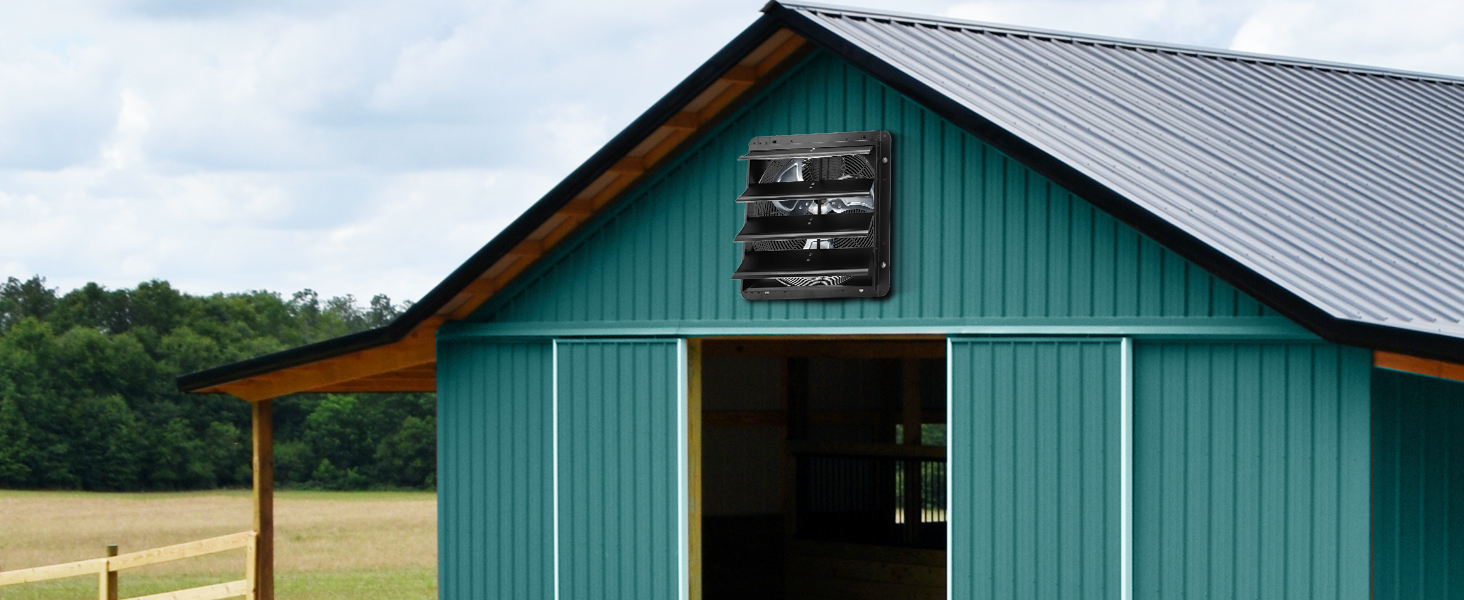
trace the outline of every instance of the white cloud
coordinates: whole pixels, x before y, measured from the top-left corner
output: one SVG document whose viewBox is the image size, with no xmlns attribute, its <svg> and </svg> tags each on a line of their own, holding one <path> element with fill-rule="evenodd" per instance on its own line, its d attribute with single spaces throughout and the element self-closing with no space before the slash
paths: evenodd
<svg viewBox="0 0 1464 600">
<path fill-rule="evenodd" d="M 287 293 L 308 286 L 328 295 L 388 293 L 398 300 L 418 298 L 665 92 L 756 18 L 760 0 L 545 1 L 227 0 L 59 0 L 0 5 L 0 184 L 0 276 L 40 273 L 64 289 L 92 280 L 116 288 L 159 277 L 195 293 L 265 288 Z M 1447 4 L 1353 0 L 1340 3 L 1206 2 L 1195 0 L 986 0 L 972 3 L 855 1 L 860 4 L 1032 26 L 1464 74 L 1460 9 Z"/>
<path fill-rule="evenodd" d="M 1464 4 L 1429 0 L 1344 0 L 1326 3 L 1306 2 L 1268 2 L 1253 13 L 1234 35 L 1230 47 L 1238 50 L 1302 57 L 1451 75 L 1464 75 Z"/>
</svg>

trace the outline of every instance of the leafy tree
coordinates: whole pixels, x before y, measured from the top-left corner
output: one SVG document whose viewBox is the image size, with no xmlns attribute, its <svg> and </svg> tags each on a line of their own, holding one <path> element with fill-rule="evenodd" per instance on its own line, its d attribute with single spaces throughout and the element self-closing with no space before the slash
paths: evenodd
<svg viewBox="0 0 1464 600">
<path fill-rule="evenodd" d="M 31 449 L 27 424 L 21 416 L 14 400 L 0 391 L 0 486 L 9 487 L 19 486 L 27 481 L 30 470 L 29 466 Z"/>
<path fill-rule="evenodd" d="M 308 289 L 288 297 L 266 291 L 196 296 L 180 292 L 164 281 L 146 281 L 131 289 L 110 290 L 92 282 L 60 296 L 37 275 L 23 281 L 11 276 L 0 288 L 0 487 L 115 490 L 193 489 L 250 484 L 249 406 L 233 397 L 185 395 L 174 389 L 175 376 L 386 324 L 407 308 L 380 294 L 362 308 L 351 295 L 325 299 Z M 435 409 L 432 394 L 304 395 L 281 398 L 275 403 L 276 477 L 281 484 L 346 490 L 373 487 L 432 487 L 435 483 Z"/>
</svg>

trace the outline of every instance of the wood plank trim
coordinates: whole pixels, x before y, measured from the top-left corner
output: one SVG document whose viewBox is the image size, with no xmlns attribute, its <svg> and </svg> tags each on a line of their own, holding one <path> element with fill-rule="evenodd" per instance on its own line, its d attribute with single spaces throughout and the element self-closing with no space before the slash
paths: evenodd
<svg viewBox="0 0 1464 600">
<path fill-rule="evenodd" d="M 689 130 L 693 130 L 701 126 L 706 121 L 701 114 L 693 112 L 681 112 L 672 116 L 663 126 L 674 129 Z"/>
<path fill-rule="evenodd" d="M 536 258 L 544 253 L 544 247 L 541 241 L 537 240 L 524 240 L 508 252 L 508 256 L 524 258 Z"/>
<path fill-rule="evenodd" d="M 687 418 L 688 520 L 688 600 L 703 600 L 703 537 L 702 526 L 703 504 L 703 432 L 704 420 L 702 390 L 703 377 L 702 366 L 702 339 L 687 339 Z"/>
<path fill-rule="evenodd" d="M 1464 365 L 1430 359 L 1425 359 L 1407 355 L 1381 351 L 1374 351 L 1373 365 L 1377 367 L 1464 382 Z"/>
<path fill-rule="evenodd" d="M 718 79 L 725 81 L 737 83 L 750 84 L 755 83 L 759 77 L 759 70 L 756 65 L 736 65 Z"/>
<path fill-rule="evenodd" d="M 466 317 L 485 303 L 530 266 L 606 206 L 615 201 L 712 120 L 792 63 L 788 60 L 807 46 L 805 39 L 781 28 L 745 57 L 744 64 L 737 64 L 707 87 L 706 93 L 693 99 L 646 138 L 662 140 L 642 156 L 624 156 L 604 174 L 589 184 L 577 197 L 549 218 L 564 221 L 547 234 L 521 243 L 485 270 L 483 276 L 458 294 L 451 308 L 444 307 L 432 318 L 418 325 L 407 338 L 395 343 L 205 388 L 197 392 L 228 393 L 252 402 L 305 391 L 363 390 L 347 383 L 385 372 L 435 361 L 435 333 L 441 323 Z"/>
</svg>

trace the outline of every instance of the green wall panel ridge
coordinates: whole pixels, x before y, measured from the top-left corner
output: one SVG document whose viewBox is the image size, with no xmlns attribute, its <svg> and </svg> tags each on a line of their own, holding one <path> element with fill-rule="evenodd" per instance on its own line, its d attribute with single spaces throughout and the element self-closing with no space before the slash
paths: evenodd
<svg viewBox="0 0 1464 600">
<path fill-rule="evenodd" d="M 952 598 L 1062 599 L 1082 598 L 1118 600 L 1120 596 L 1122 346 L 1120 340 L 1072 339 L 1010 341 L 952 338 L 950 346 L 950 380 L 949 469 L 951 481 L 950 512 L 950 593 Z"/>
<path fill-rule="evenodd" d="M 639 322 L 758 323 L 774 327 L 890 320 L 989 318 L 1279 317 L 1240 292 L 833 55 L 820 51 L 805 60 L 527 271 L 469 318 L 476 322 L 631 323 Z M 747 301 L 729 277 L 740 262 L 741 246 L 730 241 L 742 224 L 743 208 L 733 201 L 745 188 L 745 164 L 736 160 L 753 136 L 884 129 L 894 133 L 894 280 L 891 295 L 884 299 L 785 301 Z"/>
<path fill-rule="evenodd" d="M 1369 598 L 1370 353 L 1365 350 L 1317 343 L 1140 343 L 1134 350 L 1134 599 L 1143 600 L 1180 598 L 1363 599 Z"/>
<path fill-rule="evenodd" d="M 1373 370 L 1373 486 L 1372 507 L 1373 537 L 1373 597 L 1378 600 L 1464 597 L 1464 383 L 1380 369 Z"/>
<path fill-rule="evenodd" d="M 681 350 L 677 340 L 558 341 L 556 345 L 559 543 L 559 589 L 561 598 L 611 598 L 645 600 L 668 600 L 679 598 L 681 547 L 679 420 Z"/>
<path fill-rule="evenodd" d="M 550 343 L 488 343 L 476 342 L 445 344 L 440 350 L 437 370 L 439 586 L 440 598 L 454 600 L 493 598 L 553 600 L 552 425 L 552 355 Z"/>
</svg>

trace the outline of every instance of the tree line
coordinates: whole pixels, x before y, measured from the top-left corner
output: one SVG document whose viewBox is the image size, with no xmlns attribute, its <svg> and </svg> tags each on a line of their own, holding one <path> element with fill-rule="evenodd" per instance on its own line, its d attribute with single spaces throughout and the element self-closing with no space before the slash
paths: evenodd
<svg viewBox="0 0 1464 600">
<path fill-rule="evenodd" d="M 288 297 L 266 291 L 198 296 L 180 292 L 159 279 L 138 284 L 135 288 L 110 290 L 94 283 L 61 294 L 36 275 L 25 281 L 10 276 L 0 289 L 0 488 L 139 491 L 247 487 L 252 477 L 249 404 L 227 395 L 185 395 L 175 388 L 178 375 L 383 325 L 408 308 L 378 294 L 362 307 L 352 295 L 323 299 L 309 289 Z M 280 486 L 330 489 L 435 488 L 435 400 L 432 394 L 301 394 L 275 400 L 275 478 Z"/>
</svg>

